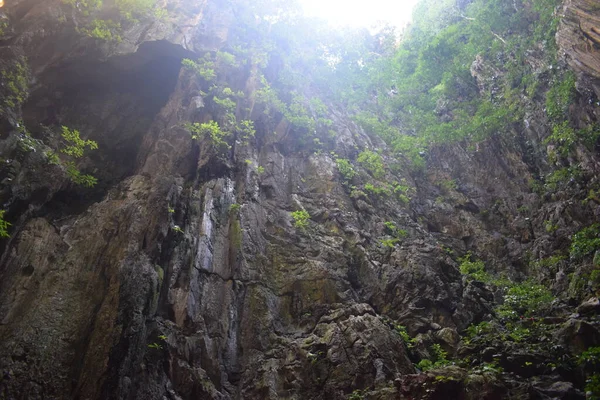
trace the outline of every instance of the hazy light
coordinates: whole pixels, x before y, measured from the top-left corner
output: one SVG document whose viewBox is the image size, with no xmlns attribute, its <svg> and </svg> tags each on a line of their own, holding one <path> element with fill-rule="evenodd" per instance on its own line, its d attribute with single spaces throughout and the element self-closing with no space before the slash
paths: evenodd
<svg viewBox="0 0 600 400">
<path fill-rule="evenodd" d="M 4 5 L 4 0 L 0 0 L 0 7 L 1 9 Z"/>
<path fill-rule="evenodd" d="M 389 23 L 401 27 L 405 26 L 411 19 L 414 6 L 420 0 L 300 0 L 305 12 L 309 16 L 325 19 L 335 25 L 347 25 L 355 27 L 370 27 L 381 22 Z"/>
</svg>

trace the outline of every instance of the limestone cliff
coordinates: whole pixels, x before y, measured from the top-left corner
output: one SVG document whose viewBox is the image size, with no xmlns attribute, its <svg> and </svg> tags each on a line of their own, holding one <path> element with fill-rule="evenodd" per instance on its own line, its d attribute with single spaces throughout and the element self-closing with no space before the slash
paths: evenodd
<svg viewBox="0 0 600 400">
<path fill-rule="evenodd" d="M 597 147 L 578 146 L 572 163 L 582 168 L 584 179 L 573 180 L 551 194 L 535 193 L 529 183 L 555 168 L 546 156 L 550 127 L 543 113 L 543 101 L 527 110 L 525 121 L 507 136 L 490 138 L 469 149 L 460 143 L 434 146 L 427 154 L 427 171 L 414 171 L 377 136 L 357 125 L 342 105 L 328 104 L 329 136 L 319 137 L 325 147 L 316 152 L 281 113 L 267 112 L 255 105 L 259 60 L 220 66 L 217 52 L 231 49 L 243 12 L 235 2 L 182 0 L 165 2 L 166 16 L 122 20 L 116 41 L 89 36 L 90 20 L 81 10 L 90 2 L 15 0 L 1 8 L 0 67 L 2 74 L 0 129 L 0 196 L 11 236 L 0 241 L 0 399 L 209 399 L 584 398 L 585 373 L 557 366 L 563 358 L 576 357 L 587 348 L 600 345 L 597 304 L 592 301 L 575 310 L 597 292 L 589 277 L 599 262 L 562 259 L 550 268 L 532 268 L 533 262 L 569 248 L 571 235 L 600 220 L 599 200 L 591 191 L 599 184 L 600 164 Z M 545 321 L 547 337 L 487 343 L 484 349 L 461 338 L 468 326 L 493 318 L 502 290 L 460 274 L 458 258 L 470 252 L 486 260 L 490 269 L 516 281 L 531 277 L 547 285 L 557 297 Z M 577 75 L 578 93 L 570 115 L 582 125 L 598 119 L 600 10 L 592 0 L 569 0 L 562 5 L 557 40 L 563 60 Z M 182 66 L 182 60 L 208 56 L 215 57 L 219 78 L 241 97 L 231 112 L 236 118 L 254 122 L 254 135 L 236 132 L 222 148 L 208 135 L 195 137 L 188 127 L 222 118 L 207 101 L 208 86 L 203 77 Z M 377 180 L 402 182 L 411 198 L 353 192 L 336 164 L 336 158 L 355 160 L 364 149 L 379 150 L 386 165 L 401 165 L 375 173 L 357 162 L 352 182 L 359 186 Z M 76 161 L 78 170 L 94 175 L 99 182 L 91 189 L 73 184 L 66 163 L 48 162 L 60 143 L 57 126 L 76 128 L 99 147 Z M 442 373 L 419 372 L 413 363 L 434 356 L 430 347 L 438 343 L 451 357 L 468 358 L 475 364 L 495 360 L 504 373 L 448 365 Z M 278 62 L 270 59 L 264 76 L 275 86 Z M 485 66 L 472 69 L 479 84 L 486 86 L 485 73 Z M 295 220 L 292 212 L 305 210 L 309 217 L 304 227 Z M 400 325 L 416 340 L 407 344 Z"/>
</svg>

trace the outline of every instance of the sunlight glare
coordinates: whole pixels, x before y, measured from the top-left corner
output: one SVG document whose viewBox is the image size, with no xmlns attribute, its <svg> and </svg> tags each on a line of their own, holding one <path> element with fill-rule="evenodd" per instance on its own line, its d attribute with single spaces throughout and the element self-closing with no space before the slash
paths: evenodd
<svg viewBox="0 0 600 400">
<path fill-rule="evenodd" d="M 306 15 L 324 19 L 337 26 L 367 27 L 371 27 L 382 22 L 391 24 L 401 28 L 410 22 L 414 6 L 420 0 L 371 0 L 367 1 L 363 0 L 299 0 L 302 6 Z"/>
</svg>

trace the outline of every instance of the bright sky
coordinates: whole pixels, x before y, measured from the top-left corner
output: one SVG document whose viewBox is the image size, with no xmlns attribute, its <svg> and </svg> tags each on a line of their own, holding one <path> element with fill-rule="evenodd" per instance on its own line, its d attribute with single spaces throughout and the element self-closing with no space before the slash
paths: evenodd
<svg viewBox="0 0 600 400">
<path fill-rule="evenodd" d="M 383 21 L 401 27 L 411 20 L 413 7 L 420 0 L 300 0 L 307 15 L 325 19 L 336 25 L 349 25 L 355 27 L 370 27 L 379 21 Z"/>
</svg>

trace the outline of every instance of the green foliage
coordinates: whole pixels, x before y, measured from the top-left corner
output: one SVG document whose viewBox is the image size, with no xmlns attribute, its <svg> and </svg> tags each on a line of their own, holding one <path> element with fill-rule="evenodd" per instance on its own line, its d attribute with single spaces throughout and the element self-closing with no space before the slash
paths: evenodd
<svg viewBox="0 0 600 400">
<path fill-rule="evenodd" d="M 376 196 L 381 197 L 389 197 L 393 194 L 388 184 L 381 185 L 377 184 L 368 183 L 364 185 L 364 189 L 369 193 Z"/>
<path fill-rule="evenodd" d="M 571 167 L 565 167 L 554 171 L 545 178 L 545 182 L 544 186 L 547 190 L 552 191 L 556 191 L 565 188 L 570 181 L 579 179 L 581 175 L 581 169 L 577 166 L 573 166 Z"/>
<path fill-rule="evenodd" d="M 9 25 L 8 20 L 4 19 L 0 19 L 0 39 L 3 35 L 4 37 L 5 31 L 4 31 Z"/>
<path fill-rule="evenodd" d="M 110 20 L 94 19 L 87 25 L 77 28 L 79 33 L 91 37 L 105 41 L 118 43 L 122 41 L 122 39 L 120 35 L 121 27 L 120 23 Z"/>
<path fill-rule="evenodd" d="M 365 392 L 361 390 L 357 389 L 356 389 L 348 396 L 347 400 L 363 400 L 364 398 Z"/>
<path fill-rule="evenodd" d="M 555 271 L 556 268 L 558 264 L 567 259 L 566 258 L 566 257 L 562 255 L 552 255 L 554 256 L 547 257 L 533 262 L 533 267 Z"/>
<path fill-rule="evenodd" d="M 84 154 L 86 148 L 93 150 L 98 148 L 97 142 L 90 140 L 85 140 L 81 139 L 79 130 L 71 129 L 65 126 L 61 126 L 61 135 L 67 144 L 60 151 L 65 154 L 71 156 L 75 158 L 81 158 Z"/>
<path fill-rule="evenodd" d="M 349 183 L 356 174 L 356 172 L 353 167 L 351 162 L 348 159 L 340 158 L 336 156 L 334 158 L 338 169 L 343 178 L 345 183 Z"/>
<path fill-rule="evenodd" d="M 447 191 L 449 191 L 456 190 L 458 187 L 458 185 L 454 179 L 447 179 L 440 182 L 440 187 L 441 187 Z"/>
<path fill-rule="evenodd" d="M 401 229 L 400 229 L 396 226 L 394 222 L 390 221 L 385 221 L 384 224 L 391 235 L 396 238 L 399 239 L 405 238 L 408 234 L 407 230 Z"/>
<path fill-rule="evenodd" d="M 394 327 L 395 332 L 401 337 L 406 345 L 409 349 L 414 347 L 416 340 L 415 338 L 411 338 L 407 331 L 407 328 L 404 326 L 399 324 L 395 324 Z"/>
<path fill-rule="evenodd" d="M 80 137 L 80 132 L 75 129 L 71 129 L 65 126 L 61 126 L 61 136 L 64 142 L 58 151 L 66 156 L 66 160 L 64 164 L 66 173 L 70 180 L 75 184 L 87 187 L 94 187 L 97 183 L 97 179 L 91 175 L 81 173 L 72 159 L 82 158 L 86 150 L 94 150 L 98 148 L 97 142 L 90 140 L 85 140 Z M 55 165 L 62 165 L 61 160 L 58 154 L 51 150 L 46 152 L 46 156 L 49 163 Z"/>
<path fill-rule="evenodd" d="M 218 150 L 225 151 L 230 149 L 231 147 L 227 141 L 230 137 L 230 133 L 222 130 L 216 121 L 212 121 L 205 123 L 199 123 L 187 124 L 186 127 L 191 133 L 193 140 L 201 138 L 210 140 L 213 147 Z"/>
<path fill-rule="evenodd" d="M 552 221 L 547 220 L 545 221 L 544 222 L 544 227 L 546 232 L 549 233 L 554 233 L 557 229 L 558 231 L 558 225 L 553 223 Z"/>
<path fill-rule="evenodd" d="M 87 174 L 82 174 L 77 167 L 74 162 L 70 161 L 65 164 L 66 166 L 66 171 L 67 175 L 72 182 L 78 185 L 84 186 L 89 188 L 94 186 L 97 184 L 97 180 L 94 176 Z"/>
<path fill-rule="evenodd" d="M 3 94 L 2 105 L 8 108 L 17 108 L 25 101 L 28 95 L 29 70 L 25 59 L 21 58 L 12 63 L 0 71 L 0 75 L 2 79 L 2 89 L 1 93 Z M 4 112 L 0 107 L 0 114 Z"/>
<path fill-rule="evenodd" d="M 128 21 L 137 22 L 137 18 L 147 17 L 154 14 L 156 0 L 114 0 L 114 3 L 117 8 L 119 12 L 121 17 Z"/>
<path fill-rule="evenodd" d="M 380 240 L 380 244 L 384 247 L 393 249 L 400 241 L 400 239 L 396 238 L 388 238 L 386 239 L 382 239 Z"/>
<path fill-rule="evenodd" d="M 265 115 L 270 116 L 277 112 L 282 113 L 286 110 L 287 106 L 284 102 L 280 100 L 276 91 L 271 87 L 263 76 L 261 76 L 261 88 L 255 91 L 255 97 L 258 104 L 263 106 L 263 110 Z"/>
<path fill-rule="evenodd" d="M 306 229 L 308 226 L 308 221 L 310 217 L 309 213 L 307 211 L 303 210 L 299 210 L 291 213 L 291 215 L 294 221 L 294 226 L 299 229 Z"/>
<path fill-rule="evenodd" d="M 409 204 L 412 196 L 417 192 L 413 187 L 408 186 L 405 179 L 402 179 L 401 182 L 392 182 L 393 191 L 399 201 L 404 204 Z"/>
<path fill-rule="evenodd" d="M 570 251 L 571 258 L 576 260 L 581 259 L 591 254 L 600 249 L 600 224 L 596 223 L 581 230 L 573 235 Z"/>
<path fill-rule="evenodd" d="M 600 400 L 600 374 L 597 373 L 590 376 L 586 381 L 585 389 L 586 393 L 589 393 L 589 397 L 586 397 L 586 400 Z"/>
<path fill-rule="evenodd" d="M 600 373 L 596 372 L 600 370 L 600 347 L 590 347 L 578 357 L 578 363 L 587 370 L 594 372 L 587 377 L 585 388 L 586 392 L 591 394 L 591 396 L 585 398 L 600 400 Z"/>
<path fill-rule="evenodd" d="M 450 364 L 450 362 L 447 358 L 447 352 L 443 350 L 441 346 L 437 343 L 432 345 L 430 349 L 433 357 L 433 361 L 428 359 L 424 359 L 419 362 L 417 366 L 420 370 L 425 371 L 432 369 L 439 368 Z"/>
<path fill-rule="evenodd" d="M 4 219 L 5 210 L 0 210 L 0 238 L 5 238 L 10 236 L 8 232 L 8 230 L 11 225 L 9 222 Z"/>
<path fill-rule="evenodd" d="M 569 107 L 575 98 L 576 89 L 575 88 L 576 78 L 573 72 L 569 71 L 560 79 L 556 79 L 546 95 L 546 112 L 550 119 L 560 121 L 566 119 Z"/>
<path fill-rule="evenodd" d="M 600 368 L 600 347 L 591 347 L 584 351 L 578 358 L 578 363 L 585 366 L 590 367 L 594 369 Z"/>
<path fill-rule="evenodd" d="M 236 215 L 238 214 L 240 209 L 241 209 L 241 205 L 236 203 L 232 204 L 231 203 L 229 210 L 231 215 Z"/>
<path fill-rule="evenodd" d="M 382 179 L 385 173 L 383 161 L 382 157 L 379 154 L 369 150 L 365 150 L 358 155 L 357 161 L 366 169 L 377 179 Z"/>
<path fill-rule="evenodd" d="M 517 319 L 522 316 L 526 317 L 530 317 L 538 315 L 546 309 L 554 299 L 554 297 L 549 290 L 541 285 L 528 281 L 510 287 L 504 297 L 504 303 L 498 307 L 496 311 L 500 317 L 511 319 Z"/>
<path fill-rule="evenodd" d="M 237 126 L 236 130 L 238 139 L 240 140 L 243 145 L 247 145 L 251 139 L 255 137 L 256 132 L 255 130 L 253 121 L 249 120 L 242 120 Z"/>
<path fill-rule="evenodd" d="M 232 67 L 237 65 L 236 57 L 232 54 L 227 52 L 217 51 L 216 55 L 217 63 L 227 66 Z"/>
<path fill-rule="evenodd" d="M 472 261 L 472 255 L 469 251 L 465 256 L 459 259 L 460 264 L 459 267 L 461 274 L 466 275 L 473 279 L 483 282 L 488 283 L 492 280 L 490 275 L 485 271 L 485 265 L 482 260 Z"/>
<path fill-rule="evenodd" d="M 564 157 L 568 155 L 573 148 L 577 140 L 577 136 L 575 130 L 570 125 L 569 121 L 566 120 L 553 126 L 552 134 L 545 139 L 544 143 L 554 143 L 556 147 L 556 151 L 559 155 Z M 556 162 L 557 156 L 550 153 L 551 161 Z"/>
<path fill-rule="evenodd" d="M 471 340 L 479 336 L 480 336 L 492 333 L 494 330 L 493 326 L 487 321 L 484 321 L 476 325 L 472 324 L 466 329 L 467 339 Z"/>
<path fill-rule="evenodd" d="M 92 13 L 98 11 L 102 8 L 103 2 L 102 0 L 62 0 L 62 4 L 67 4 L 76 9 L 84 16 L 88 16 Z"/>
<path fill-rule="evenodd" d="M 216 79 L 215 64 L 210 53 L 206 53 L 203 57 L 200 58 L 195 61 L 190 59 L 184 58 L 182 61 L 182 66 L 186 69 L 192 71 L 202 78 L 205 82 L 211 82 Z"/>
</svg>

